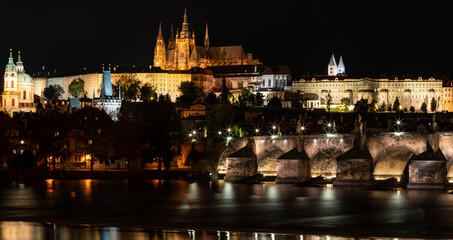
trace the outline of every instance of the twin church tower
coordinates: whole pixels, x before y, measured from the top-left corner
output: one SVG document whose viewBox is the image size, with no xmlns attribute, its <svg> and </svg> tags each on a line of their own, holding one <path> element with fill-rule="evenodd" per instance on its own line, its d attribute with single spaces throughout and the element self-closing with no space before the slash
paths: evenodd
<svg viewBox="0 0 453 240">
<path fill-rule="evenodd" d="M 342 56 L 341 55 L 339 61 L 338 65 L 337 65 L 334 54 L 332 54 L 330 61 L 328 65 L 328 76 L 339 76 L 346 75 L 345 68 L 345 67 Z"/>
<path fill-rule="evenodd" d="M 188 70 L 195 67 L 204 68 L 214 66 L 247 65 L 260 64 L 259 59 L 254 59 L 251 53 L 245 54 L 242 45 L 213 47 L 210 43 L 208 32 L 208 26 L 206 23 L 206 28 L 204 42 L 204 46 L 197 46 L 196 44 L 194 31 L 190 32 L 187 14 L 187 10 L 185 10 L 181 30 L 177 29 L 175 37 L 172 25 L 171 27 L 171 34 L 167 44 L 165 43 L 162 31 L 162 27 L 160 23 L 156 44 L 154 51 L 154 59 L 153 66 L 158 67 L 164 70 Z"/>
</svg>

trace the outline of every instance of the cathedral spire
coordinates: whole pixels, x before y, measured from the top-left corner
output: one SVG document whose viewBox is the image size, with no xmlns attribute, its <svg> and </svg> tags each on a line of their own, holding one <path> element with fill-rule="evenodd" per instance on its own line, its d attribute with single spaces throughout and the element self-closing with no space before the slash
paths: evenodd
<svg viewBox="0 0 453 240">
<path fill-rule="evenodd" d="M 338 68 L 335 58 L 334 54 L 332 52 L 332 55 L 330 61 L 328 65 L 328 76 L 337 76 L 338 72 Z"/>
<path fill-rule="evenodd" d="M 204 42 L 204 46 L 207 48 L 211 47 L 209 46 L 209 42 L 208 27 L 208 23 L 206 23 L 206 29 Z"/>
<path fill-rule="evenodd" d="M 345 75 L 345 68 L 343 60 L 342 55 L 340 55 L 340 58 L 337 70 L 338 72 L 338 74 Z"/>
<path fill-rule="evenodd" d="M 16 69 L 18 72 L 22 72 L 24 71 L 23 62 L 21 60 L 21 55 L 20 57 L 21 52 L 19 50 L 18 53 L 18 61 L 16 63 Z"/>
<path fill-rule="evenodd" d="M 161 22 L 159 23 L 158 38 L 159 39 L 163 39 L 162 33 Z"/>
<path fill-rule="evenodd" d="M 181 34 L 180 34 L 181 36 L 179 37 L 184 38 L 188 38 L 190 36 L 189 32 L 189 28 L 187 18 L 187 9 L 186 7 L 184 14 L 184 20 L 182 26 Z"/>
</svg>

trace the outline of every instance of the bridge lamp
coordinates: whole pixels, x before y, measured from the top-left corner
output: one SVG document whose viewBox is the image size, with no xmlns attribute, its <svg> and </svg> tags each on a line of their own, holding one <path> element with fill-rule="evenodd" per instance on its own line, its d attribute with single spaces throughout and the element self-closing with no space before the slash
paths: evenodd
<svg viewBox="0 0 453 240">
<path fill-rule="evenodd" d="M 221 135 L 223 133 L 220 131 L 218 131 L 218 135 Z"/>
<path fill-rule="evenodd" d="M 194 135 L 196 135 L 196 131 L 194 129 L 192 133 Z"/>
<path fill-rule="evenodd" d="M 399 120 L 397 120 L 396 124 L 399 125 L 401 124 L 401 121 Z"/>
<path fill-rule="evenodd" d="M 271 139 L 274 140 L 277 138 L 277 135 L 271 135 Z"/>
<path fill-rule="evenodd" d="M 400 136 L 401 136 L 405 133 L 401 132 L 395 132 L 394 134 L 399 137 Z"/>
<path fill-rule="evenodd" d="M 333 124 L 329 123 L 326 125 L 330 128 L 332 125 Z"/>
<path fill-rule="evenodd" d="M 301 128 L 302 131 L 305 131 L 305 127 L 303 125 Z"/>
<path fill-rule="evenodd" d="M 228 128 L 227 131 L 230 132 L 231 132 L 231 128 Z"/>
<path fill-rule="evenodd" d="M 194 135 L 191 133 L 189 133 L 189 137 L 192 137 Z"/>
<path fill-rule="evenodd" d="M 259 133 L 259 129 L 257 129 L 259 128 L 255 129 L 255 133 Z"/>
<path fill-rule="evenodd" d="M 272 129 L 275 130 L 276 128 L 276 126 L 272 126 Z"/>
<path fill-rule="evenodd" d="M 327 136 L 329 138 L 331 138 L 335 136 L 334 134 L 328 133 Z"/>
<path fill-rule="evenodd" d="M 228 144 L 232 139 L 231 135 L 230 137 L 229 135 L 226 139 L 227 141 L 227 146 Z"/>
</svg>

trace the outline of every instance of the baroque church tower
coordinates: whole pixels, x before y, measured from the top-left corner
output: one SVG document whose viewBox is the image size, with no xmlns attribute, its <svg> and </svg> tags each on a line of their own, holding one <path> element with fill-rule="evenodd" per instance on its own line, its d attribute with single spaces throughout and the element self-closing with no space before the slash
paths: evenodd
<svg viewBox="0 0 453 240">
<path fill-rule="evenodd" d="M 23 62 L 21 61 L 20 50 L 18 56 L 18 60 L 15 64 L 12 53 L 12 50 L 10 50 L 10 55 L 5 69 L 4 78 L 4 84 L 3 93 L 1 94 L 1 98 L 2 110 L 5 111 L 12 116 L 14 112 L 22 111 L 29 112 L 35 112 L 34 102 L 33 79 L 29 75 L 25 73 Z"/>
<path fill-rule="evenodd" d="M 12 49 L 10 49 L 10 55 L 8 60 L 8 64 L 6 66 L 4 76 L 4 89 L 2 95 L 2 107 L 6 112 L 11 113 L 18 110 L 18 106 L 19 96 L 18 89 L 17 85 L 18 81 L 16 65 L 15 66 L 12 53 Z M 18 63 L 21 63 L 20 59 Z M 23 65 L 22 68 L 23 71 Z"/>
</svg>

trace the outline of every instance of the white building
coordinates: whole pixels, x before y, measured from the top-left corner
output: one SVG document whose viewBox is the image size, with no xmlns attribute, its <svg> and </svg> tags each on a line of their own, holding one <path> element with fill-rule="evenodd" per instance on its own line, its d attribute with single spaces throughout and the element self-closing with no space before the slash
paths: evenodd
<svg viewBox="0 0 453 240">
<path fill-rule="evenodd" d="M 111 79 L 110 70 L 106 71 L 104 69 L 103 73 L 101 90 L 101 94 L 100 98 L 97 98 L 93 97 L 93 107 L 96 107 L 103 110 L 114 120 L 118 120 L 118 115 L 120 111 L 121 105 L 121 91 L 119 88 L 119 96 L 117 97 L 113 97 L 113 89 Z"/>
</svg>

